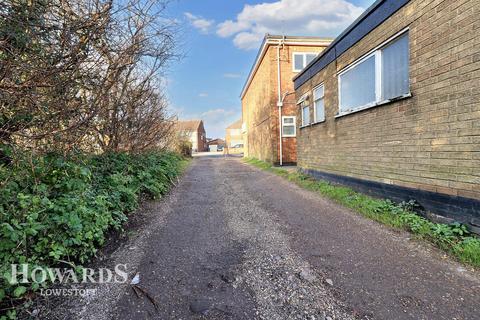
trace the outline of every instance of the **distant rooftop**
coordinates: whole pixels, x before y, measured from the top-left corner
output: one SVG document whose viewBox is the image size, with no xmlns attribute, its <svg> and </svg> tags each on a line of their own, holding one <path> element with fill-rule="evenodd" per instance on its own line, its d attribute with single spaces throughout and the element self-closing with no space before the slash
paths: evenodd
<svg viewBox="0 0 480 320">
<path fill-rule="evenodd" d="M 226 129 L 241 129 L 242 127 L 242 120 L 240 119 L 238 120 L 227 127 Z"/>
<path fill-rule="evenodd" d="M 186 120 L 184 121 L 178 121 L 176 125 L 178 131 L 196 131 L 199 129 L 200 125 L 202 122 L 202 120 Z"/>
<path fill-rule="evenodd" d="M 223 139 L 219 138 L 215 139 L 214 139 L 208 142 L 207 141 L 207 145 L 224 145 L 225 143 L 225 141 Z"/>
</svg>

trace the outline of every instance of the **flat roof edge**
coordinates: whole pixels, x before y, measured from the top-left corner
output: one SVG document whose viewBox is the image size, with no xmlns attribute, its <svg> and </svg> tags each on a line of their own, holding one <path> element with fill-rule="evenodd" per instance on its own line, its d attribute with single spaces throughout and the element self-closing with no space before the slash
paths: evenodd
<svg viewBox="0 0 480 320">
<path fill-rule="evenodd" d="M 317 73 L 325 68 L 329 64 L 354 45 L 360 41 L 373 30 L 408 3 L 411 0 L 377 0 L 334 40 L 327 48 L 299 73 L 293 78 L 295 90 L 312 78 Z"/>
</svg>

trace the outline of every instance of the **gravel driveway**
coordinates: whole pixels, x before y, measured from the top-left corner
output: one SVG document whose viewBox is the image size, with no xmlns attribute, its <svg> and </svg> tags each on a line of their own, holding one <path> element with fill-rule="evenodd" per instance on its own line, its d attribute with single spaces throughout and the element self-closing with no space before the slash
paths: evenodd
<svg viewBox="0 0 480 320">
<path fill-rule="evenodd" d="M 109 264 L 126 263 L 131 271 L 140 275 L 140 286 L 146 294 L 135 293 L 130 284 L 99 285 L 97 295 L 72 301 L 52 318 L 105 319 L 433 319 L 480 319 L 480 274 L 445 258 L 440 252 L 426 244 L 410 239 L 409 234 L 395 231 L 363 218 L 334 203 L 308 191 L 303 190 L 281 178 L 244 164 L 237 158 L 225 158 L 221 156 L 205 156 L 196 158 L 177 187 L 168 198 L 150 205 L 145 224 L 129 242 L 120 246 L 108 259 Z"/>
</svg>

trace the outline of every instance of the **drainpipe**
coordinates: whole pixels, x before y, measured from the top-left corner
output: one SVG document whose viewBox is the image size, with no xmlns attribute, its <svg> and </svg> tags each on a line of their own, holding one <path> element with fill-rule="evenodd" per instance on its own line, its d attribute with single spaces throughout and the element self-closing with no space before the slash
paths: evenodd
<svg viewBox="0 0 480 320">
<path fill-rule="evenodd" d="M 277 75 L 278 95 L 278 99 L 277 104 L 278 108 L 279 126 L 279 163 L 281 167 L 283 164 L 282 135 L 282 111 L 283 101 L 281 91 L 281 74 L 280 53 L 280 49 L 283 45 L 284 39 L 284 35 L 282 39 L 283 40 L 279 40 L 277 48 Z"/>
</svg>

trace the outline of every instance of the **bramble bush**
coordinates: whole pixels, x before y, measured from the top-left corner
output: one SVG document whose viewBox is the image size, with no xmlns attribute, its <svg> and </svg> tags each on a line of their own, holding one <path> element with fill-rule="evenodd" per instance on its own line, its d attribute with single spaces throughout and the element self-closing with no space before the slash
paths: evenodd
<svg viewBox="0 0 480 320">
<path fill-rule="evenodd" d="M 39 285 L 35 283 L 30 287 L 9 284 L 8 280 L 11 264 L 27 263 L 33 266 L 51 267 L 64 262 L 83 263 L 95 254 L 98 247 L 104 243 L 106 231 L 112 228 L 119 229 L 127 219 L 127 214 L 137 207 L 141 194 L 155 199 L 165 194 L 181 171 L 185 162 L 181 157 L 173 153 L 153 153 L 134 155 L 123 153 L 114 153 L 91 156 L 80 155 L 68 158 L 52 154 L 44 156 L 30 157 L 25 156 L 10 166 L 0 166 L 0 301 L 6 297 L 19 297 L 29 290 L 38 289 Z"/>
</svg>

